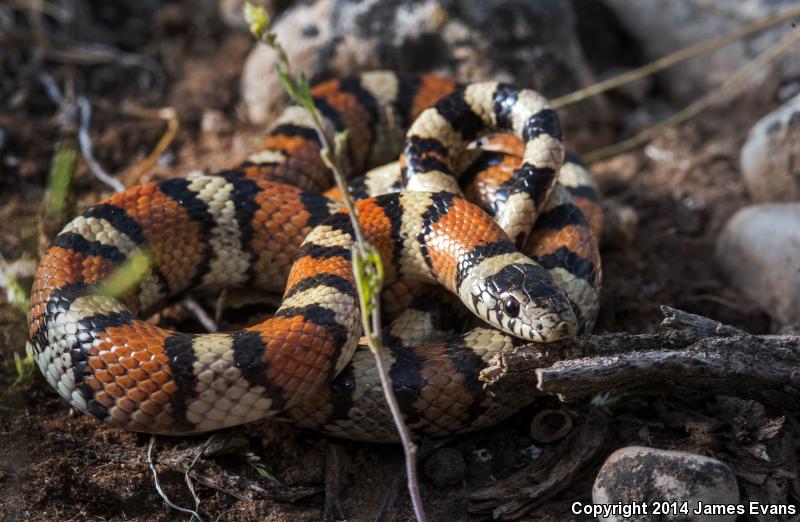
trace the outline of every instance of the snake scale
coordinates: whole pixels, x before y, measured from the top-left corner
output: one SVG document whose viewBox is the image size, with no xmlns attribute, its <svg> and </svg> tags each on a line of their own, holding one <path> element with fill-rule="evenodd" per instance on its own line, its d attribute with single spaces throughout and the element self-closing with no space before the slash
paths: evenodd
<svg viewBox="0 0 800 522">
<path fill-rule="evenodd" d="M 331 187 L 333 177 L 320 158 L 320 145 L 307 112 L 291 105 L 278 118 L 258 149 L 238 167 L 213 174 L 155 181 L 132 187 L 92 206 L 65 226 L 42 258 L 34 281 L 28 323 L 37 363 L 50 385 L 76 409 L 124 429 L 157 433 L 197 433 L 274 417 L 346 438 L 389 442 L 397 438 L 383 398 L 371 353 L 360 343 L 361 327 L 351 259 L 354 234 L 348 216 Z M 445 77 L 376 71 L 316 85 L 311 91 L 328 132 L 350 130 L 345 160 L 348 172 L 367 174 L 350 180 L 365 237 L 379 250 L 385 270 L 383 301 L 391 322 L 384 330 L 385 356 L 402 410 L 415 436 L 439 436 L 480 429 L 502 420 L 532 400 L 533 396 L 501 400 L 484 393 L 477 375 L 496 352 L 521 343 L 555 341 L 591 330 L 597 313 L 601 275 L 597 238 L 602 219 L 593 180 L 577 159 L 565 154 L 557 114 L 538 93 L 496 82 L 461 85 Z M 272 316 L 255 325 L 225 333 L 191 334 L 166 330 L 139 318 L 190 289 L 218 290 L 230 286 L 282 292 L 280 305 Z M 154 261 L 133 290 L 121 296 L 107 294 L 104 284 L 136 252 L 146 252 Z"/>
</svg>

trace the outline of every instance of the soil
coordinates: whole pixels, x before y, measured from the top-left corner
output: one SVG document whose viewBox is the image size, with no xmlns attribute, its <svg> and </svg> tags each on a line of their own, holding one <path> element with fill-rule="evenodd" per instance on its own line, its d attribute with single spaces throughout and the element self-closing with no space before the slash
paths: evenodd
<svg viewBox="0 0 800 522">
<path fill-rule="evenodd" d="M 58 143 L 70 139 L 74 129 L 59 128 L 56 108 L 36 75 L 47 70 L 59 85 L 71 85 L 93 103 L 91 134 L 97 161 L 126 184 L 202 170 L 210 172 L 241 160 L 264 129 L 248 125 L 241 116 L 238 79 L 246 53 L 254 45 L 249 35 L 226 28 L 218 21 L 214 3 L 90 2 L 94 16 L 82 39 L 105 39 L 129 54 L 157 57 L 157 75 L 137 65 L 61 63 L 36 55 L 30 36 L 21 35 L 1 58 L 0 98 L 9 101 L 0 111 L 0 250 L 5 260 L 34 259 L 68 218 L 109 193 L 81 161 L 69 191 L 68 208 L 55 218 L 41 219 L 49 168 Z M 603 247 L 604 289 L 597 332 L 651 332 L 659 326 L 663 304 L 723 321 L 755 333 L 768 333 L 772 327 L 768 316 L 726 285 L 713 266 L 714 239 L 728 216 L 749 202 L 740 177 L 737 155 L 748 130 L 770 107 L 742 106 L 735 99 L 652 141 L 646 147 L 591 165 L 605 195 L 634 208 L 640 222 L 632 243 Z M 0 308 L 0 520 L 166 520 L 190 518 L 167 507 L 158 494 L 146 460 L 149 436 L 121 431 L 71 411 L 36 372 L 32 380 L 18 385 L 13 354 L 24 354 L 26 331 L 25 313 L 4 301 Z M 337 440 L 283 425 L 267 424 L 222 431 L 214 437 L 225 447 L 203 460 L 197 469 L 219 487 L 197 486 L 204 520 L 320 520 L 337 499 L 342 517 L 350 520 L 373 520 L 393 491 L 400 494 L 386 518 L 411 521 L 414 516 L 402 487 L 404 465 L 399 447 Z M 779 435 L 759 441 L 750 437 L 754 420 L 779 416 L 750 403 L 715 397 L 663 397 L 655 391 L 650 397 L 606 397 L 603 402 L 610 428 L 602 458 L 621 446 L 636 444 L 697 452 L 721 459 L 736 471 L 743 498 L 768 498 L 796 504 L 800 499 L 795 442 L 800 435 L 797 419 L 789 417 Z M 548 445 L 534 442 L 529 433 L 532 415 L 543 406 L 557 407 L 555 399 L 540 402 L 493 429 L 423 445 L 428 454 L 443 448 L 458 450 L 467 464 L 450 485 L 434 484 L 427 474 L 421 478 L 425 504 L 430 520 L 469 520 L 467 496 L 523 469 Z M 180 507 L 195 505 L 183 477 L 186 459 L 200 449 L 207 437 L 158 439 L 154 450 L 162 488 Z M 641 105 L 611 95 L 609 103 L 614 119 L 596 135 L 618 139 L 674 108 L 655 82 Z M 558 520 L 573 518 L 568 508 L 573 501 L 590 502 L 592 481 L 603 459 L 599 459 L 536 507 L 535 519 Z M 164 121 L 138 118 L 119 110 L 125 107 L 174 107 L 182 124 L 176 138 L 151 171 L 140 175 L 137 168 L 167 129 Z M 589 404 L 563 405 L 578 426 L 585 423 Z M 758 441 L 772 458 L 769 462 L 753 458 L 750 449 Z M 68 38 L 79 29 L 63 26 L 52 34 Z M 566 129 L 580 129 L 580 121 L 568 121 Z M 609 60 L 607 56 L 593 58 L 595 65 Z"/>
</svg>

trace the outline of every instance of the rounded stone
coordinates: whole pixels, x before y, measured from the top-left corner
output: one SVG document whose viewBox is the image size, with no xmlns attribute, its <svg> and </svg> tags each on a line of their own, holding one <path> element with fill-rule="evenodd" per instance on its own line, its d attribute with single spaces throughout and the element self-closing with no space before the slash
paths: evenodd
<svg viewBox="0 0 800 522">
<path fill-rule="evenodd" d="M 285 50 L 294 70 L 304 72 L 311 82 L 329 78 L 342 78 L 360 71 L 384 69 L 393 70 L 433 71 L 450 75 L 462 81 L 496 80 L 518 82 L 552 97 L 570 92 L 593 81 L 575 32 L 575 16 L 570 1 L 560 0 L 539 3 L 526 0 L 427 0 L 409 3 L 398 0 L 317 0 L 313 2 L 297 2 L 276 19 L 273 28 Z M 264 45 L 256 45 L 247 59 L 241 79 L 241 92 L 249 120 L 254 123 L 271 122 L 286 105 L 287 100 L 274 69 L 277 59 L 274 50 Z M 499 32 L 497 26 L 507 29 Z"/>
<path fill-rule="evenodd" d="M 645 504 L 647 511 L 624 519 L 622 514 L 597 518 L 608 521 L 641 521 L 657 519 L 674 519 L 715 522 L 734 521 L 737 515 L 708 515 L 703 513 L 703 506 L 720 505 L 736 505 L 739 501 L 738 487 L 734 474 L 726 464 L 715 459 L 683 451 L 666 450 L 637 446 L 631 446 L 616 451 L 609 456 L 598 473 L 593 485 L 592 500 L 594 504 Z M 678 517 L 657 517 L 654 513 L 656 503 L 667 508 L 667 512 Z"/>
<path fill-rule="evenodd" d="M 677 2 L 658 0 L 606 0 L 605 4 L 612 9 L 624 28 L 628 30 L 642 49 L 646 60 L 654 60 L 690 46 L 739 29 L 746 25 L 763 19 L 796 6 L 796 0 L 757 0 L 747 1 L 713 0 L 685 0 Z M 681 104 L 691 103 L 699 97 L 716 89 L 736 71 L 792 31 L 787 21 L 730 43 L 723 47 L 673 66 L 659 73 L 659 77 L 674 98 Z M 787 52 L 748 77 L 748 87 L 741 97 L 769 103 L 800 75 L 800 59 L 797 52 Z"/>
<path fill-rule="evenodd" d="M 717 241 L 716 250 L 716 261 L 722 273 L 731 284 L 759 306 L 781 325 L 797 324 L 800 319 L 800 203 L 769 203 L 750 206 L 739 210 L 726 223 Z"/>
<path fill-rule="evenodd" d="M 748 191 L 753 199 L 760 202 L 776 201 L 800 201 L 800 95 L 797 95 L 776 110 L 763 117 L 751 130 L 746 141 L 741 150 L 740 159 L 743 180 Z"/>
<path fill-rule="evenodd" d="M 612 198 L 608 198 L 602 202 L 604 219 L 601 242 L 603 247 L 616 248 L 621 248 L 631 245 L 635 240 L 639 222 L 639 217 L 637 211 L 632 207 Z"/>
</svg>

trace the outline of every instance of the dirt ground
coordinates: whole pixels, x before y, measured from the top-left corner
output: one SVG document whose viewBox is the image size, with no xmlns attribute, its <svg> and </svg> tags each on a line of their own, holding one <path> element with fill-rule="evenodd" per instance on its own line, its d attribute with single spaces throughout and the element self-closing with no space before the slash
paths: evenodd
<svg viewBox="0 0 800 522">
<path fill-rule="evenodd" d="M 771 107 L 744 106 L 734 100 L 652 141 L 647 147 L 591 165 L 604 194 L 636 209 L 639 225 L 632 243 L 603 247 L 604 287 L 597 332 L 650 332 L 660 324 L 662 303 L 758 333 L 770 332 L 770 319 L 730 287 L 716 273 L 713 261 L 714 239 L 729 215 L 749 201 L 740 179 L 738 152 L 749 128 Z M 124 182 L 185 174 L 195 168 L 210 172 L 243 158 L 263 129 L 244 124 L 239 107 L 238 75 L 252 42 L 250 36 L 225 29 L 208 11 L 190 9 L 187 4 L 146 2 L 145 12 L 132 16 L 124 7 L 100 9 L 98 33 L 118 31 L 117 47 L 132 53 L 157 54 L 161 59 L 163 86 L 146 69 L 108 64 L 81 66 L 62 64 L 48 69 L 60 85 L 72 82 L 93 101 L 91 131 L 97 161 Z M 166 520 L 190 518 L 169 509 L 158 496 L 147 462 L 148 436 L 115 430 L 71 410 L 37 373 L 32 381 L 17 386 L 12 353 L 24 353 L 26 327 L 24 314 L 5 302 L 0 307 L 0 520 Z M 279 424 L 231 429 L 214 437 L 227 446 L 201 464 L 204 475 L 228 481 L 224 487 L 198 486 L 205 520 L 319 520 L 336 498 L 347 520 L 373 520 L 392 491 L 401 491 L 387 519 L 411 520 L 413 516 L 402 488 L 403 458 L 398 447 L 339 441 Z M 621 398 L 609 413 L 610 431 L 603 456 L 624 445 L 637 444 L 692 451 L 720 458 L 736 471 L 743 499 L 768 497 L 796 503 L 800 500 L 797 441 L 800 436 L 797 419 L 788 418 L 780 443 L 764 442 L 774 459 L 767 463 L 749 455 L 741 424 L 746 416 L 775 417 L 751 404 L 712 397 L 655 396 Z M 69 205 L 59 222 L 39 225 L 48 172 L 57 142 L 65 137 L 36 72 L 16 70 L 12 80 L 0 82 L 0 95 L 9 102 L 0 108 L 0 224 L 0 251 L 6 260 L 33 258 L 67 219 L 108 192 L 81 163 L 71 187 Z M 438 487 L 423 475 L 423 496 L 430 520 L 470 520 L 466 496 L 513 474 L 534 461 L 529 423 L 540 402 L 493 429 L 435 443 L 459 450 L 468 462 L 464 478 L 454 486 Z M 194 505 L 181 470 L 207 438 L 159 438 L 155 449 L 162 486 L 172 500 L 183 507 Z M 122 114 L 120 100 L 141 107 L 175 107 L 182 125 L 176 139 L 153 170 L 139 177 L 137 167 L 166 131 L 164 122 Z M 591 483 L 603 458 L 586 466 L 573 483 L 538 506 L 531 519 L 567 520 L 571 501 L 591 502 Z M 617 139 L 634 127 L 620 123 L 634 109 L 648 121 L 670 104 L 655 84 L 644 107 L 611 98 L 612 122 L 596 134 Z M 566 405 L 579 425 L 588 404 Z M 477 461 L 478 449 L 492 454 L 490 463 Z M 20 51 L 17 67 L 34 59 Z M 566 128 L 580 128 L 580 122 L 569 121 Z"/>
</svg>

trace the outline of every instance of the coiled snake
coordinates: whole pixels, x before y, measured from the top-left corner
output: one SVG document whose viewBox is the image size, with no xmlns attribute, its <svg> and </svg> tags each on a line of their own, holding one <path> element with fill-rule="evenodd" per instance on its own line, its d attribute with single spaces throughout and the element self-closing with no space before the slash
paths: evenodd
<svg viewBox="0 0 800 522">
<path fill-rule="evenodd" d="M 377 441 L 395 440 L 394 428 L 385 409 L 371 354 L 359 344 L 361 329 L 351 259 L 353 232 L 347 214 L 334 199 L 318 192 L 332 186 L 332 177 L 320 158 L 318 138 L 304 109 L 289 106 L 278 119 L 258 150 L 237 168 L 213 174 L 148 183 L 123 191 L 92 207 L 66 225 L 41 260 L 32 291 L 28 330 L 38 365 L 48 381 L 74 408 L 126 429 L 159 433 L 201 433 L 274 416 L 343 437 Z M 438 76 L 374 72 L 318 85 L 311 91 L 328 131 L 351 131 L 345 161 L 354 174 L 400 157 L 400 161 L 372 171 L 352 182 L 360 221 L 368 240 L 379 250 L 385 269 L 384 304 L 394 319 L 384 335 L 393 384 L 410 428 L 418 436 L 437 436 L 483 428 L 512 414 L 530 398 L 504 402 L 484 393 L 476 375 L 494 353 L 517 343 L 555 341 L 590 330 L 596 317 L 601 274 L 596 236 L 601 222 L 595 187 L 584 167 L 564 154 L 558 117 L 543 98 L 532 91 L 494 82 L 462 86 Z M 281 304 L 271 319 L 229 333 L 189 334 L 162 329 L 137 317 L 189 289 L 216 290 L 230 285 L 284 292 Z M 103 283 L 136 252 L 146 252 L 155 260 L 134 290 L 123 296 L 107 295 Z M 461 317 L 464 305 L 479 325 L 464 333 L 445 320 Z M 461 311 L 435 290 L 421 288 L 422 284 L 443 288 L 462 302 Z M 491 130 L 509 134 L 483 139 Z"/>
</svg>

